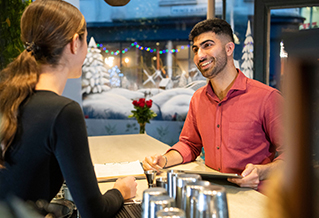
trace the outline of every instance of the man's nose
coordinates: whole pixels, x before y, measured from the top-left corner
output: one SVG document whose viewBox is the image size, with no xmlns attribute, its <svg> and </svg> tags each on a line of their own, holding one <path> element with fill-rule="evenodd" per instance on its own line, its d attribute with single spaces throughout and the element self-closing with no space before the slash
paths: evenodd
<svg viewBox="0 0 319 218">
<path fill-rule="evenodd" d="M 199 60 L 201 60 L 205 59 L 206 55 L 205 51 L 203 49 L 199 48 L 197 52 L 197 53 Z"/>
</svg>

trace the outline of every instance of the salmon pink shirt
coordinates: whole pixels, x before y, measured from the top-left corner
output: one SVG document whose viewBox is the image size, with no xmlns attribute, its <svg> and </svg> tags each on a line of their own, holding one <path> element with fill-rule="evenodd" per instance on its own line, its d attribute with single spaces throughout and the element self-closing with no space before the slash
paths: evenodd
<svg viewBox="0 0 319 218">
<path fill-rule="evenodd" d="M 177 150 L 183 156 L 183 164 L 192 161 L 201 153 L 202 146 L 205 151 L 205 164 L 210 167 L 221 172 L 241 174 L 245 167 L 248 163 L 257 164 L 266 164 L 272 162 L 275 157 L 276 151 L 280 154 L 275 159 L 282 159 L 283 143 L 283 130 L 281 108 L 283 102 L 283 98 L 279 91 L 273 88 L 255 80 L 248 78 L 238 69 L 238 75 L 224 100 L 220 100 L 215 94 L 210 83 L 196 91 L 191 100 L 187 117 L 182 131 L 179 140 L 171 149 Z"/>
</svg>

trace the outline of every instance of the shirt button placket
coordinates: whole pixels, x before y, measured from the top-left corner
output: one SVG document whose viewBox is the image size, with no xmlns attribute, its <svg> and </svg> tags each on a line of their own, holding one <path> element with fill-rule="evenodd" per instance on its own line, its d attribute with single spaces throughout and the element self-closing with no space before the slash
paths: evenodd
<svg viewBox="0 0 319 218">
<path fill-rule="evenodd" d="M 217 138 L 216 145 L 218 161 L 217 160 L 218 166 L 218 171 L 222 170 L 221 169 L 221 148 L 220 150 L 221 142 L 221 118 L 222 120 L 221 115 L 222 117 L 221 103 L 218 103 L 218 109 L 216 115 L 217 126 L 216 124 L 217 130 L 216 129 L 217 134 L 218 137 Z"/>
</svg>

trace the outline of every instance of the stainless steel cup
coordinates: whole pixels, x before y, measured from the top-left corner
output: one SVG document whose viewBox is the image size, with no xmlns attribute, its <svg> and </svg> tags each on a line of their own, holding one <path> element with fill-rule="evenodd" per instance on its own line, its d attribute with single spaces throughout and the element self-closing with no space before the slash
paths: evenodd
<svg viewBox="0 0 319 218">
<path fill-rule="evenodd" d="M 182 209 L 174 207 L 167 207 L 169 208 L 164 208 L 164 209 L 157 212 L 156 214 L 157 218 L 185 218 L 185 213 Z"/>
<path fill-rule="evenodd" d="M 148 184 L 148 186 L 149 188 L 154 187 L 154 183 L 156 176 L 157 171 L 153 170 L 146 170 L 148 171 L 144 171 L 144 173 L 146 177 Z"/>
<path fill-rule="evenodd" d="M 156 218 L 156 212 L 165 208 L 170 207 L 174 207 L 175 205 L 175 199 L 167 195 L 161 195 L 157 196 L 151 196 L 150 201 L 150 218 Z"/>
<path fill-rule="evenodd" d="M 159 187 L 151 187 L 153 188 L 149 188 L 143 191 L 142 208 L 142 217 L 145 218 L 149 218 L 150 216 L 150 199 L 152 196 L 167 195 L 167 190 L 165 188 Z"/>
<path fill-rule="evenodd" d="M 199 190 L 197 198 L 196 211 L 196 218 L 204 218 L 208 217 L 221 218 L 227 218 L 229 217 L 228 212 L 228 207 L 225 188 L 221 186 L 215 185 L 211 185 L 209 186 L 205 186 L 201 189 Z"/>
<path fill-rule="evenodd" d="M 182 204 L 184 196 L 184 189 L 183 189 L 186 184 L 191 182 L 195 182 L 201 180 L 201 176 L 198 174 L 178 174 L 176 177 L 176 207 L 183 209 L 181 208 L 183 208 Z"/>
<path fill-rule="evenodd" d="M 204 186 L 208 186 L 212 184 L 208 181 L 201 180 L 201 181 L 192 182 L 188 183 L 184 186 L 184 195 L 181 209 L 185 210 L 186 218 L 195 218 L 195 216 L 196 206 L 198 193 L 201 188 L 202 190 Z"/>
<path fill-rule="evenodd" d="M 166 189 L 167 191 L 167 178 L 165 177 L 160 177 L 156 178 L 156 187 L 162 187 Z"/>
<path fill-rule="evenodd" d="M 167 188 L 168 194 L 169 196 L 174 198 L 175 200 L 176 198 L 176 176 L 179 174 L 184 174 L 184 171 L 180 170 L 170 170 L 168 171 L 167 172 Z"/>
</svg>

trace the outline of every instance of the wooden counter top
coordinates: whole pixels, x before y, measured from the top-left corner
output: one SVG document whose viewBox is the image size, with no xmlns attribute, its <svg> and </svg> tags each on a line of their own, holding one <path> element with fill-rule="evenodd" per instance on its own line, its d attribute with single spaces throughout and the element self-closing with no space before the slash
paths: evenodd
<svg viewBox="0 0 319 218">
<path fill-rule="evenodd" d="M 169 148 L 169 146 L 145 134 L 138 134 L 134 135 L 99 136 L 89 137 L 89 145 L 93 163 L 105 163 L 116 162 L 135 161 L 137 160 L 142 161 L 147 156 L 152 155 L 157 153 L 162 154 Z M 265 208 L 268 198 L 264 195 L 250 188 L 241 188 L 223 179 L 210 180 L 212 183 L 224 186 L 226 189 L 229 212 L 230 218 L 264 218 L 268 217 Z M 170 169 L 200 170 L 205 171 L 213 171 L 213 170 L 205 166 L 204 161 L 198 158 L 198 161 L 169 168 Z M 137 194 L 135 198 L 141 200 L 142 198 L 143 191 L 148 188 L 146 179 L 137 180 L 138 186 Z M 114 182 L 103 182 L 98 184 L 102 193 L 113 187 Z"/>
</svg>

